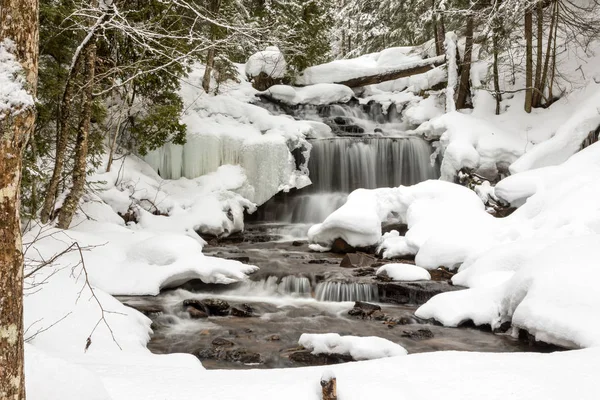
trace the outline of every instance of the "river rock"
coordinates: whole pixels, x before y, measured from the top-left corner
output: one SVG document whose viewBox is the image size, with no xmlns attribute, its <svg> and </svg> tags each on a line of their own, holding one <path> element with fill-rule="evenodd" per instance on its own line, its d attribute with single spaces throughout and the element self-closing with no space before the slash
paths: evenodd
<svg viewBox="0 0 600 400">
<path fill-rule="evenodd" d="M 352 253 L 356 252 L 356 249 L 348 244 L 345 240 L 341 238 L 338 238 L 334 240 L 334 241 L 331 248 L 331 251 L 335 253 L 341 253 L 343 254 L 348 253 Z"/>
<path fill-rule="evenodd" d="M 351 356 L 342 354 L 313 354 L 308 350 L 304 349 L 290 353 L 288 357 L 291 361 L 307 366 L 314 366 L 325 365 L 338 364 L 347 362 L 354 361 Z"/>
<path fill-rule="evenodd" d="M 402 335 L 400 336 L 405 337 L 415 340 L 419 340 L 430 339 L 434 337 L 433 333 L 430 329 L 422 328 L 415 331 L 403 331 Z"/>
<path fill-rule="evenodd" d="M 237 307 L 232 307 L 231 310 L 231 314 L 232 316 L 245 318 L 254 316 L 253 312 L 254 312 L 253 308 L 247 304 L 242 304 Z"/>
<path fill-rule="evenodd" d="M 186 310 L 192 319 L 196 319 L 207 318 L 208 314 L 204 311 L 198 309 L 192 306 L 187 306 Z"/>
<path fill-rule="evenodd" d="M 347 268 L 354 268 L 369 267 L 378 260 L 373 257 L 369 256 L 368 254 L 358 252 L 356 253 L 350 253 L 346 254 L 340 263 L 340 267 Z"/>
<path fill-rule="evenodd" d="M 230 306 L 226 301 L 218 299 L 214 299 L 187 299 L 183 301 L 183 305 L 186 309 L 192 307 L 204 312 L 208 315 L 219 316 L 224 316 L 229 314 Z"/>
<path fill-rule="evenodd" d="M 352 309 L 348 311 L 348 314 L 352 316 L 356 316 L 364 318 L 367 317 L 371 317 L 377 311 L 381 311 L 381 307 L 377 305 L 365 302 L 357 301 Z"/>
<path fill-rule="evenodd" d="M 230 350 L 226 352 L 226 361 L 239 362 L 246 364 L 255 363 L 261 363 L 262 361 L 260 354 L 253 352 L 243 348 L 236 349 Z"/>
</svg>

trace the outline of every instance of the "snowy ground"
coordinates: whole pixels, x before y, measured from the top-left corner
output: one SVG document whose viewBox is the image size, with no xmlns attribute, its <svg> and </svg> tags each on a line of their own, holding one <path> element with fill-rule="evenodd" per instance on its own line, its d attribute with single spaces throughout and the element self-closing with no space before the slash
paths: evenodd
<svg viewBox="0 0 600 400">
<path fill-rule="evenodd" d="M 422 124 L 414 133 L 439 138 L 444 155 L 442 177 L 450 181 L 463 166 L 491 175 L 504 168 L 514 173 L 494 188 L 480 188 L 479 194 L 490 193 L 520 208 L 503 220 L 490 217 L 478 193 L 448 182 L 430 181 L 410 187 L 355 191 L 344 206 L 310 231 L 311 240 L 326 248 L 338 236 L 356 246 L 378 245 L 384 256 L 415 255 L 418 267 L 460 267 L 453 281 L 470 289 L 439 295 L 419 309 L 417 315 L 454 326 L 466 320 L 497 326 L 506 321 L 533 334 L 537 339 L 584 350 L 550 354 L 493 354 L 446 352 L 403 356 L 331 366 L 280 370 L 206 371 L 193 355 L 152 355 L 145 346 L 150 336 L 150 320 L 111 297 L 118 294 L 154 294 L 192 278 L 225 284 L 244 279 L 255 267 L 202 255 L 203 242 L 195 231 L 225 234 L 243 229 L 243 208 L 252 209 L 279 191 L 308 184 L 307 171 L 296 169 L 290 150 L 310 148 L 305 139 L 313 130 L 312 124 L 273 114 L 249 103 L 256 93 L 245 80 L 214 98 L 197 92 L 203 70 L 196 68 L 183 88 L 189 137 L 186 146 L 167 146 L 145 158 L 153 168 L 133 156 L 116 162 L 111 173 L 100 172 L 89 178 L 100 190 L 88 195 L 69 231 L 34 226 L 24 237 L 28 262 L 25 305 L 27 391 L 29 399 L 51 400 L 214 399 L 318 399 L 322 372 L 332 370 L 337 377 L 339 397 L 344 400 L 394 396 L 399 398 L 498 399 L 597 399 L 597 372 L 600 368 L 600 298 L 593 278 L 600 253 L 600 143 L 574 155 L 582 139 L 600 123 L 598 83 L 583 84 L 549 108 L 524 115 L 520 93 L 503 103 L 504 113 L 494 117 L 491 95 L 479 90 L 472 113 L 443 113 L 443 103 L 436 94 L 420 102 L 412 118 Z M 405 88 L 429 87 L 444 78 L 438 69 L 417 80 L 406 79 L 370 87 L 364 94 L 382 102 L 416 100 Z M 342 63 L 388 69 L 425 58 L 403 47 Z M 324 94 L 280 88 L 280 94 L 292 103 L 329 101 Z M 427 278 L 423 270 L 387 266 L 394 279 Z M 381 234 L 382 221 L 407 222 L 408 235 Z M 36 266 L 68 247 L 72 250 L 46 268 L 35 271 Z M 139 223 L 126 225 L 120 215 L 133 213 Z M 316 67 L 301 79 L 317 79 L 320 73 Z M 585 74 L 594 77 L 592 61 L 584 66 Z M 331 95 L 346 97 L 350 93 L 342 88 Z M 331 65 L 321 68 L 323 77 L 331 73 Z M 180 180 L 162 180 L 156 172 Z"/>
</svg>

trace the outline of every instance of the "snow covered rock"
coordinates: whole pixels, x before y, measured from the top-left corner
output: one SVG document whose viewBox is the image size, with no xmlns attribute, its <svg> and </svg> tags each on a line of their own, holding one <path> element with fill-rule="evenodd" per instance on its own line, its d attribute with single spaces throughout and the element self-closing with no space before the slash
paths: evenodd
<svg viewBox="0 0 600 400">
<path fill-rule="evenodd" d="M 264 51 L 260 51 L 250 56 L 245 65 L 245 72 L 248 77 L 256 77 L 263 73 L 272 78 L 283 78 L 286 72 L 287 64 L 284 57 L 279 48 L 273 46 L 271 47 L 267 47 Z"/>
<path fill-rule="evenodd" d="M 337 333 L 317 334 L 307 334 L 305 333 L 301 335 L 298 344 L 312 351 L 312 354 L 334 354 L 347 355 L 351 356 L 353 360 L 366 360 L 407 355 L 407 351 L 401 346 L 386 339 L 378 337 L 341 336 Z"/>
<path fill-rule="evenodd" d="M 386 276 L 395 281 L 407 281 L 430 280 L 431 276 L 427 270 L 412 264 L 396 263 L 392 264 L 387 264 L 379 268 L 376 272 L 376 276 Z"/>
</svg>

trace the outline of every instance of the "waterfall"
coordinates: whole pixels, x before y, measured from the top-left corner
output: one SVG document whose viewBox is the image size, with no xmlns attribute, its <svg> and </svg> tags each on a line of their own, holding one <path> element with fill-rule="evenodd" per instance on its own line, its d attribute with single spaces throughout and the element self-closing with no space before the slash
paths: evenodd
<svg viewBox="0 0 600 400">
<path fill-rule="evenodd" d="M 311 285 L 310 281 L 307 277 L 299 276 L 294 276 L 290 275 L 282 278 L 279 284 L 279 292 L 286 294 L 295 294 L 303 296 L 310 296 L 311 292 Z"/>
<path fill-rule="evenodd" d="M 411 185 L 429 179 L 435 179 L 439 176 L 435 167 L 430 164 L 431 147 L 427 142 L 418 137 L 389 138 L 385 137 L 353 138 L 340 138 L 315 140 L 311 142 L 313 146 L 308 164 L 311 178 L 313 184 L 311 190 L 319 192 L 341 192 L 348 193 L 358 188 L 374 189 L 380 187 L 395 187 L 401 185 Z"/>
<path fill-rule="evenodd" d="M 311 297 L 312 288 L 310 279 L 304 276 L 289 275 L 281 278 L 274 276 L 269 276 L 264 279 L 256 281 L 248 280 L 243 282 L 226 293 L 230 295 L 239 295 L 255 297 L 269 297 L 275 295 L 283 296 L 288 295 L 304 297 Z"/>
<path fill-rule="evenodd" d="M 316 299 L 320 301 L 330 301 L 334 302 L 353 301 L 358 301 L 377 302 L 379 299 L 377 285 L 371 284 L 338 282 L 332 281 L 319 283 L 316 287 Z"/>
</svg>

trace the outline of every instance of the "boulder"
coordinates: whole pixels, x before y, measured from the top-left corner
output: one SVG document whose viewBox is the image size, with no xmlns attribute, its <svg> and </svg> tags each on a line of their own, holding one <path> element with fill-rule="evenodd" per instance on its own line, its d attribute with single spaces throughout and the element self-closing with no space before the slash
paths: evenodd
<svg viewBox="0 0 600 400">
<path fill-rule="evenodd" d="M 415 331 L 403 331 L 402 335 L 400 336 L 405 337 L 415 340 L 421 340 L 430 339 L 434 337 L 433 333 L 430 329 L 422 328 Z"/>
<path fill-rule="evenodd" d="M 304 349 L 290 353 L 288 357 L 292 361 L 305 366 L 314 366 L 325 365 L 338 364 L 347 362 L 354 361 L 350 355 L 336 354 L 313 354 L 308 350 Z"/>
<path fill-rule="evenodd" d="M 352 253 L 356 252 L 356 249 L 348 244 L 345 240 L 341 238 L 336 238 L 338 239 L 335 239 L 331 247 L 331 251 L 335 253 L 340 253 L 344 254 L 348 253 Z"/>
<path fill-rule="evenodd" d="M 222 316 L 229 315 L 230 306 L 226 301 L 218 299 L 187 299 L 183 301 L 183 307 L 187 310 L 190 308 L 194 308 L 205 313 L 210 316 Z"/>
<path fill-rule="evenodd" d="M 212 341 L 212 345 L 218 347 L 233 347 L 235 344 L 231 341 L 228 340 L 221 337 L 217 337 Z"/>
</svg>

